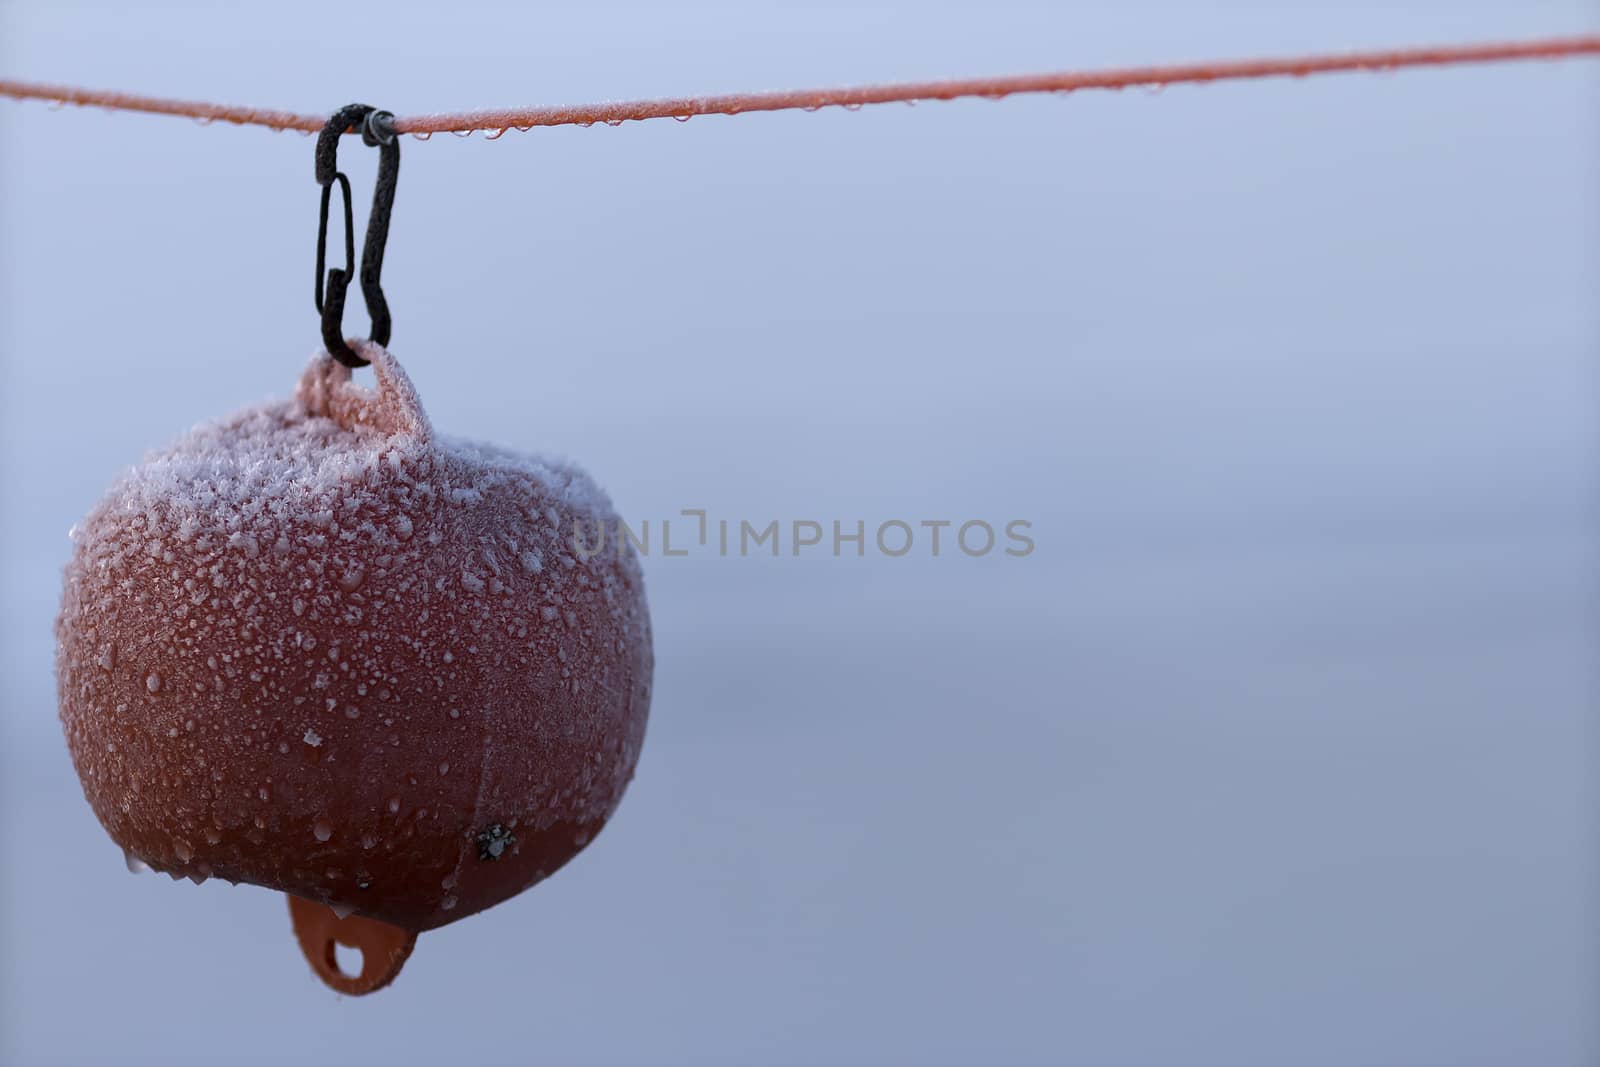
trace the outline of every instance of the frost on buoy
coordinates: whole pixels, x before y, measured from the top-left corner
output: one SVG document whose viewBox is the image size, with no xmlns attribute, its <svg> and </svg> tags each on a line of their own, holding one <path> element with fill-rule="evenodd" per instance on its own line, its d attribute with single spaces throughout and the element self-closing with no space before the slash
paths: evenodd
<svg viewBox="0 0 1600 1067">
<path fill-rule="evenodd" d="M 254 408 L 198 429 L 127 473 L 77 529 L 56 633 L 61 720 L 88 802 L 129 862 L 198 881 L 214 876 L 288 892 L 295 931 L 311 967 L 336 990 L 363 994 L 390 982 L 419 933 L 484 910 L 550 875 L 586 845 L 615 810 L 633 773 L 645 730 L 654 657 L 639 563 L 624 543 L 585 557 L 573 550 L 573 524 L 616 523 L 608 498 L 576 467 L 435 435 L 403 370 L 381 346 L 352 342 L 375 369 L 376 390 L 354 386 L 348 369 L 324 355 L 312 360 L 293 401 Z M 360 974 L 342 971 L 334 943 L 362 949 Z"/>
</svg>

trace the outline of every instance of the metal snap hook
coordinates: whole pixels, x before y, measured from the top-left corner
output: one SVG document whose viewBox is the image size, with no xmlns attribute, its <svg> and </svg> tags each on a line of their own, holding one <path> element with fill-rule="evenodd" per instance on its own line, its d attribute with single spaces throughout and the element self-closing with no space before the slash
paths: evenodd
<svg viewBox="0 0 1600 1067">
<path fill-rule="evenodd" d="M 315 177 L 322 189 L 316 261 L 315 306 L 321 318 L 322 336 L 329 355 L 352 369 L 369 363 L 353 351 L 343 338 L 342 321 L 346 294 L 354 263 L 353 230 L 350 186 L 347 177 L 337 169 L 337 142 L 347 131 L 360 130 L 364 144 L 380 149 L 379 165 L 360 264 L 361 288 L 372 324 L 370 339 L 378 345 L 388 345 L 392 327 L 390 312 L 381 287 L 381 273 L 399 170 L 399 139 L 393 128 L 393 114 L 361 104 L 350 104 L 334 113 L 319 134 L 315 151 Z M 344 207 L 346 261 L 344 269 L 326 269 L 327 227 L 333 182 L 340 183 Z"/>
</svg>

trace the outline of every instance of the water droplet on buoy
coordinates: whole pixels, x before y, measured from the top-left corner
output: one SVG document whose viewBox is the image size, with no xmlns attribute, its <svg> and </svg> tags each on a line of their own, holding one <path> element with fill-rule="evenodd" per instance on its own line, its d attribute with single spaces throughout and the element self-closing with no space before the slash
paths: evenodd
<svg viewBox="0 0 1600 1067">
<path fill-rule="evenodd" d="M 150 869 L 149 865 L 130 851 L 124 849 L 125 860 L 125 864 L 129 872 L 135 874 L 147 873 Z"/>
<path fill-rule="evenodd" d="M 161 684 L 161 680 L 158 674 L 152 672 L 146 679 L 146 687 L 149 692 L 153 694 L 159 691 Z"/>
<path fill-rule="evenodd" d="M 324 817 L 318 817 L 313 824 L 313 836 L 320 842 L 325 842 L 329 840 L 333 833 L 333 828 L 331 823 Z"/>
</svg>

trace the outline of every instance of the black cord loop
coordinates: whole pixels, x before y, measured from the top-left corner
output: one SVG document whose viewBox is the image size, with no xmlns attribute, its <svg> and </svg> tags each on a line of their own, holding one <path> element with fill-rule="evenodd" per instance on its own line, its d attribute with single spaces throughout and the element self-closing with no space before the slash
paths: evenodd
<svg viewBox="0 0 1600 1067">
<path fill-rule="evenodd" d="M 315 153 L 316 180 L 322 188 L 317 248 L 315 305 L 321 317 L 323 342 L 329 354 L 347 367 L 356 368 L 369 364 L 346 343 L 341 328 L 347 288 L 354 269 L 354 245 L 350 186 L 347 177 L 337 169 L 336 153 L 339 140 L 348 131 L 359 130 L 366 146 L 380 148 L 379 165 L 360 264 L 361 288 L 372 324 L 371 341 L 387 346 L 392 326 L 390 312 L 381 287 L 381 274 L 399 168 L 399 139 L 393 128 L 393 114 L 360 104 L 351 104 L 334 113 L 318 136 Z M 340 184 L 344 209 L 345 267 L 325 270 L 328 218 L 333 182 Z"/>
</svg>

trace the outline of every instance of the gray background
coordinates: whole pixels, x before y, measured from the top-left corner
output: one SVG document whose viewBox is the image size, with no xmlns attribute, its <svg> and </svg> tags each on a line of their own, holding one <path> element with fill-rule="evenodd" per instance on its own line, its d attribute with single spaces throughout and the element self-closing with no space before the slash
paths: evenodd
<svg viewBox="0 0 1600 1067">
<path fill-rule="evenodd" d="M 397 986 L 367 1000 L 339 999 L 313 980 L 292 941 L 282 900 L 256 889 L 131 876 L 83 802 L 55 720 L 50 636 L 67 533 L 121 466 L 195 422 L 288 390 L 314 344 L 312 141 L 289 134 L 0 101 L 4 759 L 0 835 L 0 1056 L 13 1063 L 608 1063 L 1581 1064 L 1599 1059 L 1595 493 L 1600 63 L 1582 62 L 643 124 L 407 143 L 386 277 L 400 355 L 441 428 L 581 459 L 635 521 L 700 506 L 732 519 L 1032 519 L 1039 548 L 1031 558 L 648 560 L 659 681 L 640 775 L 612 827 L 558 878 L 484 915 L 425 936 Z M 1585 3 L 734 3 L 133 5 L 14 1 L 0 8 L 0 68 L 19 76 L 317 111 L 360 98 L 395 112 L 1049 69 L 1596 30 L 1600 13 Z M 344 159 L 365 210 L 376 155 L 347 145 Z"/>
</svg>

